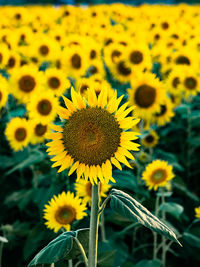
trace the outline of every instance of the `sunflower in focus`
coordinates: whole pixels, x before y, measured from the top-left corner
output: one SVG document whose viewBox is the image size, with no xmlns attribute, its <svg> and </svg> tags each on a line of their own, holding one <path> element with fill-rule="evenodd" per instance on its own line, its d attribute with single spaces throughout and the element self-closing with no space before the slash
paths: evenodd
<svg viewBox="0 0 200 267">
<path fill-rule="evenodd" d="M 112 177 L 112 167 L 111 163 L 121 170 L 122 168 L 120 162 L 131 168 L 126 158 L 135 159 L 129 150 L 137 151 L 140 145 L 131 141 L 137 139 L 139 134 L 136 132 L 129 131 L 139 120 L 132 116 L 126 117 L 135 107 L 130 107 L 126 109 L 127 105 L 126 103 L 117 109 L 123 97 L 117 98 L 117 94 L 116 90 L 112 98 L 108 101 L 106 88 L 102 88 L 98 98 L 93 89 L 88 89 L 87 103 L 72 87 L 71 92 L 72 102 L 63 96 L 66 108 L 60 107 L 58 111 L 60 118 L 65 120 L 65 124 L 61 127 L 56 126 L 50 127 L 56 132 L 47 134 L 47 138 L 52 139 L 52 141 L 47 143 L 49 155 L 56 155 L 51 160 L 56 162 L 51 167 L 60 166 L 58 173 L 65 169 L 70 168 L 68 175 L 70 176 L 76 170 L 78 181 L 83 174 L 86 181 L 89 179 L 92 184 L 97 183 L 99 178 L 100 182 L 108 184 L 109 180 L 116 182 Z"/>
<path fill-rule="evenodd" d="M 1 76 L 0 77 L 0 109 L 6 104 L 8 97 L 8 85 L 6 79 Z"/>
<path fill-rule="evenodd" d="M 46 223 L 47 228 L 54 230 L 54 232 L 58 232 L 61 228 L 65 228 L 68 232 L 70 230 L 71 226 L 72 223 L 76 220 L 80 220 L 87 215 L 85 211 L 86 211 L 86 204 L 82 203 L 81 199 L 76 196 L 72 193 L 68 191 L 67 193 L 63 192 L 57 196 L 55 196 L 50 200 L 48 205 L 45 205 L 44 214 L 44 219 L 46 219 L 45 225 Z"/>
<path fill-rule="evenodd" d="M 75 183 L 75 188 L 77 196 L 82 197 L 84 202 L 89 203 L 89 205 L 91 205 L 92 187 L 92 185 L 90 181 L 86 181 L 85 179 L 81 179 Z M 99 200 L 100 202 L 102 197 L 106 197 L 107 195 L 108 190 L 112 187 L 111 186 L 107 184 L 104 184 L 100 183 L 99 196 L 100 199 Z"/>
<path fill-rule="evenodd" d="M 46 86 L 47 88 L 52 90 L 52 91 L 56 96 L 60 96 L 65 93 L 66 90 L 70 88 L 71 85 L 69 80 L 67 79 L 65 74 L 63 71 L 56 68 L 50 68 L 45 71 Z"/>
<path fill-rule="evenodd" d="M 142 178 L 145 182 L 149 189 L 150 191 L 152 188 L 157 191 L 158 187 L 163 187 L 167 185 L 170 180 L 174 178 L 174 175 L 172 171 L 172 166 L 168 165 L 168 162 L 159 160 L 154 160 L 152 163 L 148 164 L 145 170 L 142 174 Z"/>
<path fill-rule="evenodd" d="M 34 94 L 30 100 L 27 105 L 27 109 L 29 113 L 29 118 L 38 122 L 43 123 L 41 124 L 46 124 L 54 120 L 57 114 L 57 108 L 59 104 L 58 101 L 57 97 L 54 96 L 53 92 L 49 91 L 41 91 L 39 95 L 38 94 Z"/>
<path fill-rule="evenodd" d="M 156 146 L 158 143 L 159 137 L 157 133 L 155 133 L 157 132 L 153 130 L 149 130 L 151 131 L 143 137 L 141 141 L 141 143 L 144 147 L 148 148 L 152 148 Z"/>
<path fill-rule="evenodd" d="M 196 207 L 195 210 L 195 217 L 199 219 L 200 219 L 200 206 L 198 207 Z"/>
<path fill-rule="evenodd" d="M 22 118 L 16 117 L 18 118 L 14 118 L 7 124 L 5 132 L 6 137 L 9 142 L 12 149 L 16 151 L 21 150 L 28 145 L 32 132 L 32 124 L 24 118 Z"/>
<path fill-rule="evenodd" d="M 129 89 L 128 91 L 130 102 L 131 104 L 136 106 L 136 112 L 137 110 L 139 116 L 143 118 L 148 120 L 152 117 L 153 113 L 161 111 L 160 110 L 160 105 L 162 102 L 165 96 L 166 92 L 164 88 L 163 83 L 157 79 L 155 75 L 151 73 L 138 73 L 137 77 L 131 80 L 131 83 L 132 89 Z"/>
<path fill-rule="evenodd" d="M 40 90 L 41 88 L 41 84 L 44 79 L 43 75 L 42 73 L 38 71 L 38 68 L 32 65 L 26 65 L 22 67 L 14 69 L 11 76 L 10 81 L 9 79 L 11 93 L 21 102 L 25 102 L 24 103 L 28 102 L 33 95 L 33 94 L 37 94 Z"/>
</svg>

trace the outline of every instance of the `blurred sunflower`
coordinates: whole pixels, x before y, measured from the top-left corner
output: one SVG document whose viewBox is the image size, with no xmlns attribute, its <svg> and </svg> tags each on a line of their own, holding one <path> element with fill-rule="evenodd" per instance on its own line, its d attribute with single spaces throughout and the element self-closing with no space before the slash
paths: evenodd
<svg viewBox="0 0 200 267">
<path fill-rule="evenodd" d="M 0 109 L 6 104 L 8 97 L 8 84 L 6 80 L 6 79 L 1 76 L 0 77 Z"/>
<path fill-rule="evenodd" d="M 147 120 L 151 118 L 153 114 L 153 113 L 161 111 L 160 110 L 160 105 L 162 102 L 165 96 L 166 92 L 164 88 L 163 83 L 157 79 L 155 75 L 151 73 L 137 73 L 137 75 L 133 80 L 132 78 L 131 83 L 132 89 L 129 89 L 128 91 L 130 102 L 131 104 L 136 106 L 136 110 L 141 118 L 147 119 Z"/>
<path fill-rule="evenodd" d="M 51 91 L 41 91 L 40 94 L 34 94 L 30 100 L 27 105 L 28 115 L 29 113 L 29 118 L 36 121 L 41 123 L 42 124 L 46 124 L 54 120 L 57 114 L 57 110 L 58 104 L 59 106 L 58 100 Z"/>
<path fill-rule="evenodd" d="M 49 129 L 49 125 L 47 124 L 42 124 L 35 121 L 32 121 L 33 129 L 32 136 L 30 142 L 33 144 L 40 143 L 44 142 L 45 138 L 45 134 L 47 133 Z"/>
<path fill-rule="evenodd" d="M 21 102 L 25 103 L 30 100 L 34 93 L 35 94 L 40 91 L 42 82 L 44 81 L 43 73 L 38 71 L 38 68 L 32 65 L 26 65 L 22 67 L 14 69 L 11 76 L 10 81 L 9 79 L 10 89 L 11 93 Z"/>
<path fill-rule="evenodd" d="M 195 210 L 195 217 L 199 219 L 200 219 L 200 206 L 198 207 L 196 207 Z"/>
<path fill-rule="evenodd" d="M 138 138 L 136 132 L 128 131 L 133 125 L 137 124 L 139 120 L 132 116 L 126 117 L 135 107 L 130 107 L 126 109 L 127 105 L 126 103 L 117 109 L 123 97 L 117 98 L 116 90 L 112 98 L 108 102 L 106 88 L 102 88 L 98 98 L 93 89 L 88 89 L 87 106 L 81 95 L 75 92 L 72 87 L 71 92 L 72 103 L 69 99 L 63 97 L 67 109 L 60 107 L 58 113 L 61 118 L 66 120 L 64 127 L 54 126 L 50 128 L 58 132 L 48 134 L 46 137 L 53 140 L 46 145 L 49 146 L 48 151 L 50 155 L 57 155 L 50 160 L 55 161 L 52 167 L 61 166 L 58 173 L 70 167 L 69 176 L 76 170 L 78 181 L 83 174 L 86 181 L 89 178 L 92 184 L 97 182 L 97 177 L 103 183 L 107 183 L 110 181 L 116 182 L 112 177 L 112 167 L 111 163 L 115 165 L 118 169 L 122 169 L 120 162 L 131 168 L 126 158 L 134 159 L 129 150 L 137 151 L 139 145 L 131 141 Z"/>
<path fill-rule="evenodd" d="M 86 204 L 81 202 L 83 201 L 72 193 L 68 191 L 67 193 L 63 192 L 57 196 L 55 196 L 50 200 L 48 205 L 45 205 L 44 214 L 43 218 L 47 221 L 45 223 L 47 227 L 48 228 L 54 230 L 54 232 L 58 232 L 61 228 L 65 228 L 68 232 L 70 230 L 71 226 L 72 223 L 76 220 L 80 220 L 87 215 L 85 211 L 86 211 Z"/>
<path fill-rule="evenodd" d="M 18 118 L 14 118 L 7 124 L 5 132 L 6 137 L 9 142 L 12 149 L 16 151 L 21 150 L 28 145 L 32 132 L 32 124 L 24 118 L 22 118 L 16 117 Z"/>
<path fill-rule="evenodd" d="M 123 83 L 128 83 L 133 77 L 134 76 L 134 72 L 133 67 L 129 66 L 127 63 L 127 62 L 126 58 L 124 58 L 120 57 L 120 60 L 116 63 L 109 66 L 109 69 L 115 79 Z"/>
<path fill-rule="evenodd" d="M 9 57 L 7 58 L 6 69 L 8 72 L 9 73 L 10 73 L 15 69 L 19 68 L 20 64 L 20 55 L 16 52 L 12 50 L 10 50 L 9 53 Z"/>
<path fill-rule="evenodd" d="M 83 198 L 83 201 L 91 205 L 92 187 L 92 185 L 90 181 L 86 181 L 85 179 L 79 179 L 75 184 L 76 195 Z M 99 200 L 100 202 L 102 197 L 106 197 L 107 195 L 108 190 L 112 187 L 111 186 L 107 184 L 104 184 L 100 183 L 99 196 Z"/>
<path fill-rule="evenodd" d="M 50 68 L 45 71 L 45 73 L 46 87 L 52 90 L 52 91 L 56 96 L 60 96 L 65 93 L 66 90 L 70 88 L 71 85 L 69 80 L 66 77 L 66 76 L 65 72 L 56 68 Z"/>
<path fill-rule="evenodd" d="M 174 178 L 174 175 L 172 171 L 172 166 L 168 165 L 168 162 L 160 160 L 154 160 L 153 162 L 147 165 L 145 170 L 142 174 L 142 178 L 145 182 L 149 189 L 150 191 L 153 187 L 154 190 L 157 190 L 159 186 L 160 187 L 166 186 L 170 180 Z"/>
<path fill-rule="evenodd" d="M 148 148 L 152 148 L 156 146 L 158 143 L 159 137 L 157 133 L 155 132 L 157 131 L 151 130 L 150 130 L 148 134 L 147 134 L 141 139 L 141 143 L 144 147 Z"/>
</svg>

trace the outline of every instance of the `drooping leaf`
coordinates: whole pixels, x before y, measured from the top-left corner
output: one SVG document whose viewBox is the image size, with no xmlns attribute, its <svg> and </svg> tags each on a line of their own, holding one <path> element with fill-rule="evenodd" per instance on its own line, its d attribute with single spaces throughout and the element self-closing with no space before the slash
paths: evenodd
<svg viewBox="0 0 200 267">
<path fill-rule="evenodd" d="M 200 238 L 188 232 L 183 233 L 183 237 L 182 235 L 183 238 L 190 246 L 200 248 Z"/>
<path fill-rule="evenodd" d="M 67 259 L 73 259 L 80 255 L 80 251 L 78 251 L 78 247 L 76 242 L 73 237 L 79 238 L 79 242 L 84 242 L 84 244 L 82 243 L 83 247 L 87 247 L 86 243 L 88 243 L 89 234 L 89 230 L 87 229 L 79 229 L 81 230 L 74 231 L 70 231 L 63 233 L 53 240 L 37 254 L 34 258 L 29 264 L 28 266 L 35 266 L 39 264 L 48 264 L 55 263 L 62 260 Z"/>
<path fill-rule="evenodd" d="M 177 218 L 180 217 L 180 216 L 183 212 L 184 209 L 182 205 L 181 207 L 181 205 L 174 202 L 167 202 L 162 204 L 161 203 L 160 210 L 161 210 L 171 214 L 173 216 Z"/>
<path fill-rule="evenodd" d="M 110 194 L 111 199 L 110 204 L 111 208 L 116 212 L 128 218 L 133 221 L 136 221 L 156 232 L 167 237 L 168 238 L 180 244 L 176 237 L 175 233 L 168 227 L 149 211 L 137 201 L 122 191 L 114 189 L 113 188 Z"/>
</svg>

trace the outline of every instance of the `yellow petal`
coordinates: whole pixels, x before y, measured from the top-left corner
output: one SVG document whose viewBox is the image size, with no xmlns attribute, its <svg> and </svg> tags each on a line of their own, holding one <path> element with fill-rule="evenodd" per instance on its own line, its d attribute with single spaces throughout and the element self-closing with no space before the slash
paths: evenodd
<svg viewBox="0 0 200 267">
<path fill-rule="evenodd" d="M 120 128 L 124 129 L 128 129 L 133 127 L 135 125 L 141 120 L 139 119 L 133 119 L 132 117 L 128 117 L 126 118 L 125 118 L 120 121 L 119 122 Z"/>
<path fill-rule="evenodd" d="M 111 113 L 114 113 L 117 109 L 124 95 L 121 96 L 117 99 L 111 98 L 113 99 L 111 103 L 111 100 L 108 104 L 107 110 Z"/>
<path fill-rule="evenodd" d="M 119 139 L 124 140 L 130 140 L 128 141 L 132 140 L 135 140 L 139 138 L 137 137 L 141 134 L 139 133 L 130 131 L 128 132 L 122 132 L 121 134 L 121 138 Z"/>
<path fill-rule="evenodd" d="M 84 172 L 85 170 L 85 164 L 81 163 L 78 167 L 77 170 L 77 181 L 78 181 Z"/>
<path fill-rule="evenodd" d="M 134 110 L 134 106 L 129 107 L 127 110 L 126 110 L 120 114 L 119 115 L 115 115 L 115 116 L 117 119 L 119 121 L 123 119 L 133 110 Z"/>
<path fill-rule="evenodd" d="M 65 151 L 61 153 L 50 159 L 52 161 L 58 161 L 62 159 L 66 156 L 67 152 L 68 151 Z"/>
<path fill-rule="evenodd" d="M 59 132 L 55 133 L 46 133 L 45 138 L 48 139 L 58 140 L 63 138 L 63 134 L 61 133 L 57 133 Z"/>
<path fill-rule="evenodd" d="M 74 163 L 69 172 L 68 175 L 69 176 L 76 170 L 79 165 L 79 161 L 78 161 Z"/>
<path fill-rule="evenodd" d="M 119 162 L 118 163 L 118 159 L 117 161 L 113 156 L 111 159 L 112 164 L 116 166 L 119 170 L 122 170 L 122 168 Z"/>
<path fill-rule="evenodd" d="M 68 154 L 65 158 L 63 163 L 57 172 L 59 172 L 57 173 L 61 172 L 66 169 L 70 167 L 71 165 L 71 158 Z"/>
<path fill-rule="evenodd" d="M 67 98 L 64 96 L 62 96 L 62 97 L 64 101 L 65 105 L 69 111 L 71 113 L 77 110 L 73 103 Z"/>
<path fill-rule="evenodd" d="M 58 125 L 52 124 L 50 124 L 50 128 L 55 131 L 59 132 L 63 132 L 63 128 Z M 65 110 L 66 110 L 66 109 L 65 108 Z"/>
<path fill-rule="evenodd" d="M 67 109 L 60 106 L 58 106 L 56 110 L 60 118 L 64 119 L 68 119 L 71 114 L 71 112 Z"/>
<path fill-rule="evenodd" d="M 122 155 L 117 151 L 115 154 L 116 159 L 127 166 L 127 167 L 132 168 L 132 167 L 128 162 L 124 155 Z"/>
<path fill-rule="evenodd" d="M 139 151 L 139 148 L 137 148 L 141 145 L 130 141 L 126 141 L 122 140 L 120 143 L 121 146 L 129 150 Z"/>
<path fill-rule="evenodd" d="M 117 110 L 115 115 L 117 116 L 121 114 L 126 108 L 129 104 L 129 102 L 126 102 Z"/>
<path fill-rule="evenodd" d="M 87 165 L 86 164 L 84 173 L 85 179 L 86 180 L 88 180 L 89 174 L 89 166 Z"/>
<path fill-rule="evenodd" d="M 132 160 L 134 160 L 135 159 L 131 153 L 126 149 L 123 147 L 118 147 L 118 152 L 123 155 Z"/>
<path fill-rule="evenodd" d="M 104 177 L 103 179 L 102 169 L 98 164 L 97 167 L 97 175 L 101 183 L 104 184 L 105 182 Z"/>
<path fill-rule="evenodd" d="M 71 94 L 72 100 L 77 109 L 87 108 L 86 107 L 86 106 L 81 96 L 75 92 L 74 88 L 72 86 L 71 90 Z"/>
<path fill-rule="evenodd" d="M 108 91 L 107 93 L 107 88 L 103 88 L 100 93 L 98 97 L 98 106 L 102 108 L 104 108 L 107 104 L 107 95 Z"/>
</svg>

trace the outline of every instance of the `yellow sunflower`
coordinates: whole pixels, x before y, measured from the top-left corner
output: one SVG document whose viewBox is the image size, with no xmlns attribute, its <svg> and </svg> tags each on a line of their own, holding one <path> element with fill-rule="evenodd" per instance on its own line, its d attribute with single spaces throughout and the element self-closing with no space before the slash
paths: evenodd
<svg viewBox="0 0 200 267">
<path fill-rule="evenodd" d="M 172 166 L 168 165 L 168 162 L 160 160 L 154 160 L 153 162 L 147 165 L 145 170 L 142 174 L 142 178 L 145 182 L 149 189 L 150 191 L 153 187 L 154 190 L 157 190 L 158 187 L 162 187 L 167 185 L 170 180 L 174 178 L 174 175 L 172 171 Z"/>
<path fill-rule="evenodd" d="M 131 168 L 126 158 L 134 159 L 133 155 L 128 150 L 138 150 L 139 144 L 131 141 L 137 139 L 139 134 L 128 130 L 132 128 L 139 120 L 132 116 L 126 117 L 135 107 L 130 107 L 126 109 L 127 105 L 126 103 L 117 109 L 123 97 L 117 98 L 117 94 L 116 90 L 112 98 L 108 101 L 106 88 L 102 88 L 98 98 L 93 89 L 88 89 L 87 103 L 72 87 L 71 92 L 72 101 L 64 97 L 63 98 L 66 108 L 60 107 L 58 113 L 61 118 L 66 120 L 63 128 L 56 126 L 51 128 L 57 132 L 47 134 L 47 138 L 53 140 L 46 145 L 49 146 L 48 151 L 50 155 L 56 155 L 51 160 L 56 162 L 51 167 L 61 166 L 58 173 L 70 167 L 69 176 L 76 170 L 78 181 L 83 174 L 86 180 L 90 179 L 91 183 L 97 183 L 98 179 L 103 183 L 107 183 L 110 181 L 116 182 L 112 177 L 112 167 L 111 163 L 121 170 L 120 162 Z"/>
<path fill-rule="evenodd" d="M 49 201 L 49 205 L 45 205 L 44 214 L 43 218 L 44 217 L 47 221 L 45 223 L 47 227 L 48 228 L 54 230 L 54 232 L 58 232 L 61 228 L 65 228 L 68 232 L 70 230 L 71 226 L 72 223 L 76 220 L 80 220 L 87 215 L 85 211 L 86 211 L 86 204 L 81 202 L 83 201 L 72 193 L 68 191 L 67 193 L 63 192 L 57 196 L 55 196 Z"/>
<path fill-rule="evenodd" d="M 13 70 L 17 68 L 19 68 L 20 64 L 20 55 L 16 52 L 14 50 L 10 50 L 9 52 L 9 56 L 7 60 L 6 67 L 6 71 L 7 69 L 8 73 L 12 73 Z"/>
<path fill-rule="evenodd" d="M 153 114 L 152 121 L 158 125 L 159 126 L 163 126 L 171 121 L 171 118 L 176 114 L 173 111 L 174 106 L 170 98 L 168 97 L 166 97 L 166 98 L 160 106 L 160 111 Z"/>
<path fill-rule="evenodd" d="M 8 96 L 8 84 L 6 80 L 6 79 L 1 76 L 0 77 L 0 109 L 6 104 Z"/>
<path fill-rule="evenodd" d="M 33 144 L 40 143 L 44 142 L 46 133 L 47 133 L 49 129 L 49 125 L 47 124 L 42 124 L 35 121 L 32 121 L 33 128 L 31 140 L 30 142 Z"/>
<path fill-rule="evenodd" d="M 14 118 L 7 124 L 5 132 L 6 137 L 9 142 L 12 149 L 16 151 L 21 150 L 28 145 L 32 132 L 32 124 L 24 118 L 22 118 L 16 117 L 18 118 Z"/>
<path fill-rule="evenodd" d="M 29 118 L 34 120 L 43 124 L 46 124 L 54 120 L 57 114 L 57 108 L 59 104 L 57 97 L 54 97 L 54 94 L 50 91 L 41 91 L 40 94 L 34 94 L 31 99 L 29 103 L 28 101 L 27 108 L 27 109 L 29 113 Z"/>
<path fill-rule="evenodd" d="M 56 68 L 50 68 L 45 71 L 46 85 L 47 88 L 51 89 L 56 96 L 60 96 L 65 93 L 66 90 L 70 88 L 71 85 L 69 80 L 66 77 L 66 76 L 65 72 Z"/>
<path fill-rule="evenodd" d="M 148 148 L 152 148 L 156 146 L 158 143 L 159 137 L 157 133 L 155 132 L 157 131 L 151 130 L 150 129 L 149 133 L 148 133 L 142 138 L 141 143 L 144 147 Z"/>
<path fill-rule="evenodd" d="M 155 75 L 151 73 L 139 73 L 135 78 L 131 80 L 131 83 L 132 89 L 129 89 L 128 92 L 131 104 L 136 106 L 136 112 L 137 110 L 139 116 L 147 120 L 151 118 L 153 113 L 161 111 L 160 110 L 160 105 L 165 97 L 166 91 L 165 91 L 163 83 L 157 79 Z"/>
<path fill-rule="evenodd" d="M 6 45 L 1 43 L 0 56 L 0 68 L 4 68 L 8 62 L 9 54 L 9 50 Z"/>
<path fill-rule="evenodd" d="M 32 94 L 37 94 L 41 89 L 41 83 L 42 83 L 44 79 L 43 74 L 42 72 L 39 72 L 37 67 L 32 65 L 26 65 L 22 67 L 14 69 L 12 73 L 10 80 L 9 78 L 10 89 L 11 93 L 21 102 L 25 103 L 30 100 L 30 98 L 34 95 Z"/>
<path fill-rule="evenodd" d="M 200 219 L 200 206 L 198 207 L 196 207 L 195 210 L 195 217 Z"/>
<path fill-rule="evenodd" d="M 108 66 L 110 71 L 116 80 L 117 80 L 122 83 L 129 83 L 130 81 L 134 76 L 134 68 L 128 64 L 126 58 L 120 57 L 120 60 L 119 60 L 115 63 L 109 66 Z"/>
<path fill-rule="evenodd" d="M 86 181 L 85 179 L 81 179 L 75 183 L 75 187 L 76 193 L 77 196 L 82 197 L 84 202 L 89 203 L 89 205 L 91 205 L 92 187 L 92 185 L 90 181 Z M 99 200 L 100 202 L 102 197 L 106 197 L 107 196 L 106 192 L 107 193 L 111 186 L 107 184 L 104 184 L 100 183 Z"/>
</svg>

